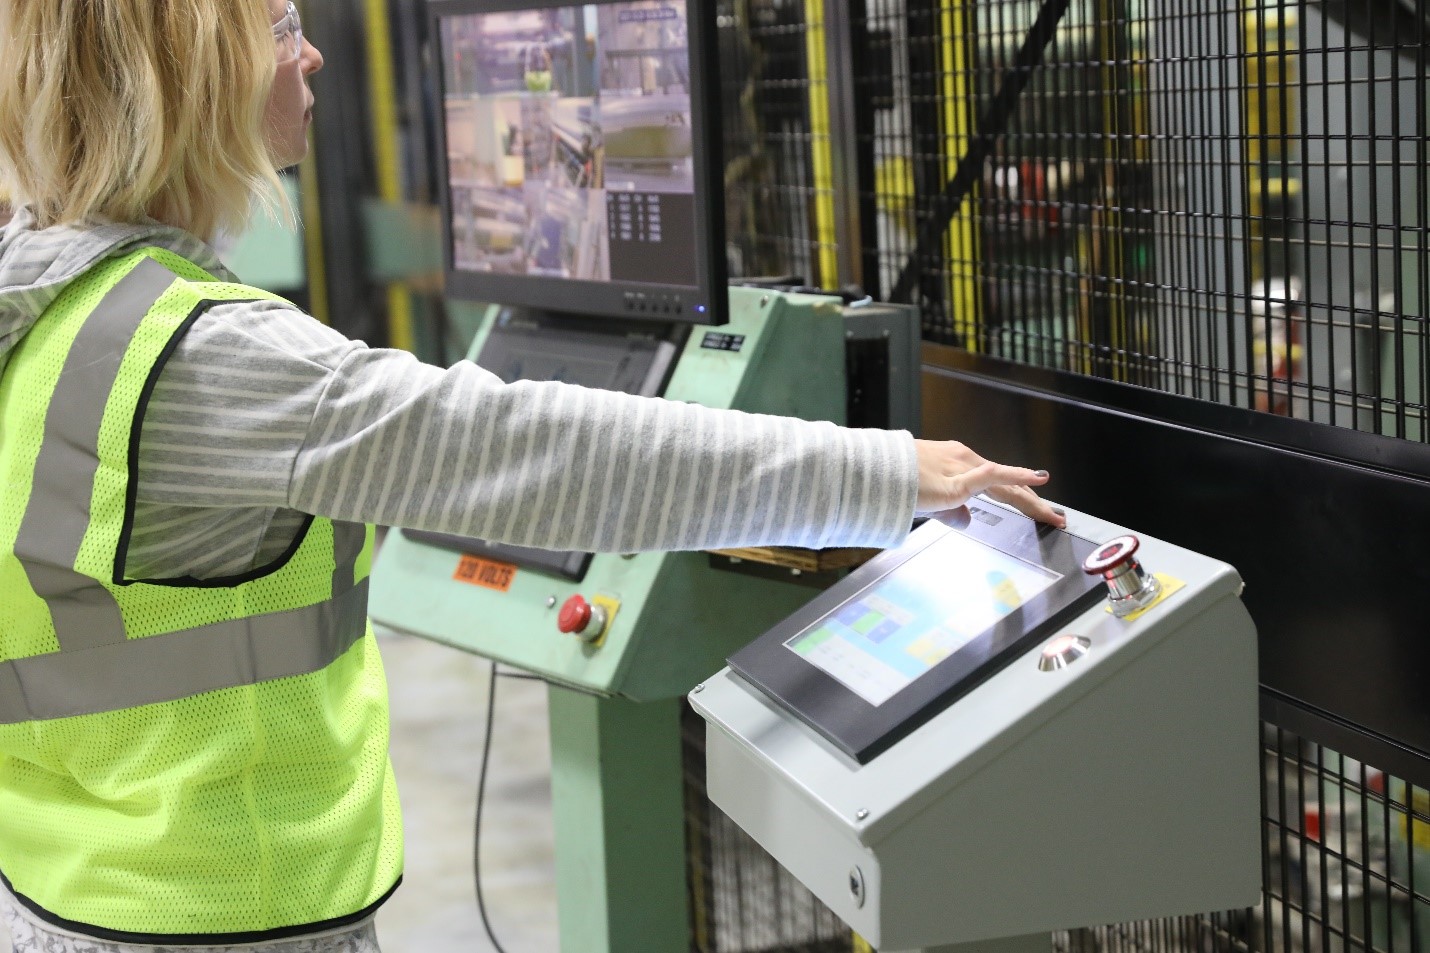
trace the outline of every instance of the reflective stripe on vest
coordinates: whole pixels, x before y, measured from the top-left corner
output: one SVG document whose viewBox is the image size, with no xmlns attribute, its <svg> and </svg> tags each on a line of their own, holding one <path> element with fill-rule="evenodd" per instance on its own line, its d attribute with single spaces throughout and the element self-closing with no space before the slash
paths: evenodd
<svg viewBox="0 0 1430 953">
<path fill-rule="evenodd" d="M 0 725 L 105 712 L 177 699 L 208 691 L 319 671 L 343 654 L 364 634 L 367 582 L 354 583 L 355 570 L 365 544 L 366 528 L 352 524 L 334 523 L 334 572 L 330 599 L 309 606 L 220 622 L 144 638 L 128 639 L 119 605 L 110 589 L 73 568 L 90 523 L 89 496 L 99 464 L 99 430 L 129 342 L 150 310 L 178 279 L 174 272 L 146 256 L 97 303 L 70 346 L 45 419 L 45 432 L 35 464 L 30 498 L 14 545 L 14 555 L 50 612 L 61 651 L 0 662 Z"/>
<path fill-rule="evenodd" d="M 207 691 L 318 671 L 331 663 L 363 636 L 367 598 L 367 580 L 335 600 L 300 609 L 248 619 L 231 620 L 176 633 L 115 643 L 85 652 L 64 651 L 0 664 L 0 725 L 116 710 L 172 700 Z"/>
<path fill-rule="evenodd" d="M 46 417 L 45 432 L 36 464 L 30 500 L 15 543 L 15 555 L 25 569 L 32 587 L 49 605 L 62 651 L 72 652 L 126 639 L 121 613 L 109 592 L 72 568 L 88 528 L 90 490 L 99 461 L 98 438 L 101 421 L 129 341 L 147 313 L 176 279 L 174 273 L 146 257 L 99 302 L 71 346 Z"/>
</svg>

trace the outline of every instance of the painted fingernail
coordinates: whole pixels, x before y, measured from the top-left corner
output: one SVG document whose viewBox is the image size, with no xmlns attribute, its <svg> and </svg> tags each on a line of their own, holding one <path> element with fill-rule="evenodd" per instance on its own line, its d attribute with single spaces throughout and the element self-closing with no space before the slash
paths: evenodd
<svg viewBox="0 0 1430 953">
<path fill-rule="evenodd" d="M 1052 511 L 1059 516 L 1065 516 L 1067 512 L 1063 509 L 1058 507 L 1053 507 Z"/>
<path fill-rule="evenodd" d="M 1034 471 L 1035 476 L 1042 478 L 1049 476 L 1048 471 L 1041 469 Z"/>
</svg>

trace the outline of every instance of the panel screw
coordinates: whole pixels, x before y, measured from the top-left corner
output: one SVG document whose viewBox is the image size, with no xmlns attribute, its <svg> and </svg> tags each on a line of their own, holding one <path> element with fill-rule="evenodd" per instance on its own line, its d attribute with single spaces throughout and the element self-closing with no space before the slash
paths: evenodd
<svg viewBox="0 0 1430 953">
<path fill-rule="evenodd" d="M 692 690 L 692 694 L 699 693 L 703 691 L 705 687 L 704 683 L 698 683 Z"/>
<path fill-rule="evenodd" d="M 770 299 L 770 295 L 763 295 L 761 298 L 760 303 L 762 307 L 768 305 Z"/>
<path fill-rule="evenodd" d="M 555 607 L 558 601 L 557 596 L 552 595 L 547 597 L 546 602 L 546 607 L 549 609 Z"/>
<path fill-rule="evenodd" d="M 857 908 L 862 908 L 865 900 L 865 886 L 862 872 L 858 866 L 853 866 L 849 872 L 849 890 Z"/>
<path fill-rule="evenodd" d="M 868 818 L 870 811 L 866 808 L 861 808 L 856 811 L 856 820 L 862 821 Z"/>
</svg>

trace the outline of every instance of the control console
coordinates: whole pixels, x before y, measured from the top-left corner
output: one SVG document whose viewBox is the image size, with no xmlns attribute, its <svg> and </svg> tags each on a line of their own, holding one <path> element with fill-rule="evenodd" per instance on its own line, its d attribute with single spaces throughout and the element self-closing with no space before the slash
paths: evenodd
<svg viewBox="0 0 1430 953">
<path fill-rule="evenodd" d="M 974 942 L 1105 923 L 1247 907 L 1260 895 L 1257 648 L 1254 627 L 1240 600 L 1241 580 L 1232 566 L 1070 509 L 1066 531 L 1035 523 L 1013 510 L 978 497 L 969 506 L 927 520 L 901 547 L 881 554 L 728 659 L 727 666 L 688 695 L 706 724 L 709 798 L 877 949 L 900 950 Z"/>
</svg>

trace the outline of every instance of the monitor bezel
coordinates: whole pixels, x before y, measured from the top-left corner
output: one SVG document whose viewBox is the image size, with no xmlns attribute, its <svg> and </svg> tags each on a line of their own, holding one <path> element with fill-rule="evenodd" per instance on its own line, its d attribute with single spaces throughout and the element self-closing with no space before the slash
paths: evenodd
<svg viewBox="0 0 1430 953">
<path fill-rule="evenodd" d="M 725 248 L 720 78 L 713 0 L 678 0 L 685 3 L 691 89 L 691 125 L 693 161 L 696 286 L 620 281 L 594 281 L 531 275 L 503 275 L 459 269 L 455 267 L 446 122 L 447 76 L 441 21 L 452 17 L 530 9 L 586 6 L 585 2 L 513 0 L 429 0 L 429 34 L 437 83 L 436 152 L 446 294 L 455 299 L 529 307 L 591 318 L 618 318 L 705 325 L 728 324 L 728 272 Z M 629 0 L 589 0 L 593 6 L 609 6 Z"/>
<path fill-rule="evenodd" d="M 899 547 L 882 553 L 726 660 L 732 670 L 860 765 L 864 765 L 1105 597 L 1104 582 L 1081 571 L 1082 562 L 1098 544 L 978 498 L 965 507 L 933 516 Z M 786 643 L 869 590 L 949 533 L 959 533 L 979 544 L 1059 573 L 1063 577 L 879 705 L 872 704 L 833 676 L 787 647 Z"/>
</svg>

